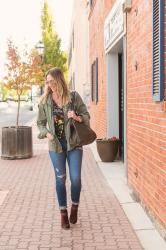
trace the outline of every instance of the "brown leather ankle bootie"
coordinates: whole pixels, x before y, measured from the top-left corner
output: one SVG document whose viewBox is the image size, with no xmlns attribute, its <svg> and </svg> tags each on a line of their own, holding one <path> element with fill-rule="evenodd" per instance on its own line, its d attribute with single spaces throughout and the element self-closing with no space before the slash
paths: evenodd
<svg viewBox="0 0 166 250">
<path fill-rule="evenodd" d="M 77 221 L 78 209 L 78 205 L 76 205 L 72 204 L 71 208 L 70 219 L 70 223 L 75 224 Z"/>
<path fill-rule="evenodd" d="M 68 218 L 68 214 L 67 209 L 62 210 L 60 211 L 61 213 L 61 227 L 64 229 L 69 229 L 70 228 L 70 224 Z"/>
</svg>

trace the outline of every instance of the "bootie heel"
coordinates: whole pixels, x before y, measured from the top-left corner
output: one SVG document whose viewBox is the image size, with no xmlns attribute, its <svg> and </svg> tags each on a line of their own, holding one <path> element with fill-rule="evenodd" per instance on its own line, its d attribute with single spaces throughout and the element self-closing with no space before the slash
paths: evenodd
<svg viewBox="0 0 166 250">
<path fill-rule="evenodd" d="M 70 227 L 70 225 L 68 217 L 68 213 L 66 209 L 64 210 L 59 211 L 61 212 L 61 228 L 65 229 L 69 229 Z"/>
<path fill-rule="evenodd" d="M 75 224 L 77 222 L 78 210 L 78 205 L 76 205 L 72 204 L 71 208 L 70 219 L 70 223 Z"/>
</svg>

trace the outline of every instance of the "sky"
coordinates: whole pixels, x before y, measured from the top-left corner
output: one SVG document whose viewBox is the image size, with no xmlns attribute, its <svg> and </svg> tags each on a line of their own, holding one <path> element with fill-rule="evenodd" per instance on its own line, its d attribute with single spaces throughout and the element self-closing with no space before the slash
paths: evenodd
<svg viewBox="0 0 166 250">
<path fill-rule="evenodd" d="M 34 47 L 41 38 L 41 11 L 43 4 L 44 0 L 0 0 L 0 76 L 4 75 L 3 74 L 3 66 L 5 62 L 6 54 L 6 48 L 7 50 L 6 42 L 8 38 L 11 38 L 17 46 L 21 49 L 26 45 L 28 49 Z M 61 46 L 62 50 L 67 50 L 68 48 L 71 20 L 72 12 L 73 0 L 47 0 L 51 13 L 53 17 L 55 28 L 58 34 L 62 41 Z"/>
</svg>

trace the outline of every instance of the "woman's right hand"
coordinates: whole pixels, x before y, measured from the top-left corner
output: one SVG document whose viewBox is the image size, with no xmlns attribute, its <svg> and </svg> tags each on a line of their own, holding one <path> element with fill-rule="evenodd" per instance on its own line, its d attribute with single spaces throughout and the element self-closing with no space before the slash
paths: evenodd
<svg viewBox="0 0 166 250">
<path fill-rule="evenodd" d="M 47 140 L 51 140 L 50 141 L 54 139 L 54 136 L 50 133 L 48 132 L 46 135 L 46 137 L 49 139 Z"/>
</svg>

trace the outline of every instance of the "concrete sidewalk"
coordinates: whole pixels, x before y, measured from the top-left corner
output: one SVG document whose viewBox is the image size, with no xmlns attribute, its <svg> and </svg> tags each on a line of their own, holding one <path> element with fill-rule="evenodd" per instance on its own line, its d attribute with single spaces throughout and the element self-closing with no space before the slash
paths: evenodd
<svg viewBox="0 0 166 250">
<path fill-rule="evenodd" d="M 120 204 L 128 218 L 132 226 L 142 245 L 145 250 L 166 250 L 166 243 L 159 233 L 156 229 L 154 225 L 140 204 L 133 199 L 132 190 L 128 187 L 127 182 L 127 170 L 125 166 L 122 162 L 117 161 L 109 163 L 105 163 L 101 161 L 96 148 L 96 143 L 92 143 L 90 147 L 93 153 L 93 155 L 98 166 L 109 185 L 113 191 Z"/>
<path fill-rule="evenodd" d="M 95 249 L 101 250 L 105 249 L 110 250 L 139 250 L 143 249 L 134 230 L 125 213 L 121 205 L 97 165 L 91 150 L 88 146 L 84 148 L 84 152 L 82 178 L 82 189 L 78 223 L 71 226 L 71 229 L 66 231 L 61 229 L 60 224 L 60 216 L 54 186 L 54 173 L 48 156 L 47 147 L 47 140 L 37 140 L 37 129 L 33 123 L 34 150 L 34 154 L 33 158 L 25 160 L 0 160 L 0 240 L 0 250 L 24 249 L 31 250 L 45 249 L 54 250 L 60 249 L 63 250 L 91 250 Z M 70 195 L 68 191 L 69 208 L 70 208 Z M 68 180 L 68 190 L 70 184 Z M 158 247 L 156 250 L 160 250 Z"/>
</svg>

